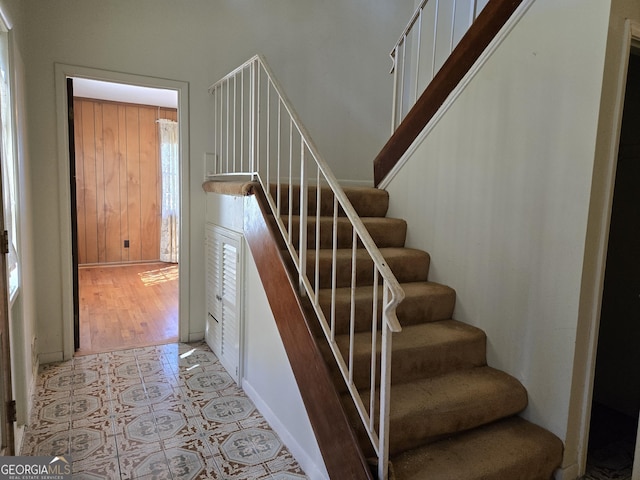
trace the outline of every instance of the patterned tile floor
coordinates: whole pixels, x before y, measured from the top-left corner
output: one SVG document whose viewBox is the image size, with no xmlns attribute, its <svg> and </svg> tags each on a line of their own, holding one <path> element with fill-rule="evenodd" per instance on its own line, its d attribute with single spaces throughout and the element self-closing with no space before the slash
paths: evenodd
<svg viewBox="0 0 640 480">
<path fill-rule="evenodd" d="M 39 376 L 31 423 L 25 434 L 21 454 L 46 456 L 72 454 L 74 478 L 91 480 L 142 479 L 146 480 L 237 479 L 298 480 L 307 478 L 298 464 L 250 401 L 228 375 L 205 343 L 193 344 L 173 344 L 78 357 L 68 362 L 43 366 Z"/>
</svg>

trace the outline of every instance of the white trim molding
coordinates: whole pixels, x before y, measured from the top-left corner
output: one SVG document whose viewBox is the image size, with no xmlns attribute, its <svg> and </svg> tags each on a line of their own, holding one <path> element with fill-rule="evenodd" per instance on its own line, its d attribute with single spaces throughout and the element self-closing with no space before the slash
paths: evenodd
<svg viewBox="0 0 640 480">
<path fill-rule="evenodd" d="M 618 52 L 608 50 L 605 65 L 606 72 L 608 62 L 614 62 L 610 69 L 615 77 L 604 81 L 602 101 L 612 108 L 610 113 L 601 105 L 601 117 L 596 145 L 596 158 L 602 158 L 594 167 L 594 177 L 592 185 L 585 257 L 578 322 L 571 400 L 569 408 L 567 435 L 565 442 L 565 461 L 572 463 L 564 467 L 565 475 L 557 478 L 572 480 L 586 471 L 587 453 L 601 309 L 613 198 L 628 67 L 632 46 L 640 42 L 640 23 L 627 19 L 622 33 Z M 637 471 L 640 462 L 636 461 L 635 480 L 640 480 Z"/>
<path fill-rule="evenodd" d="M 307 476 L 312 480 L 329 480 L 307 452 L 296 440 L 283 423 L 269 407 L 247 380 L 243 377 L 241 387 L 272 428 L 278 435 L 302 468 Z"/>
<path fill-rule="evenodd" d="M 70 205 L 70 177 L 66 80 L 71 77 L 84 78 L 146 87 L 176 90 L 178 95 L 178 113 L 180 144 L 180 242 L 181 246 L 179 268 L 179 340 L 185 342 L 190 340 L 189 323 L 189 288 L 190 270 L 189 231 L 190 227 L 189 144 L 189 86 L 188 82 L 103 70 L 86 67 L 56 63 L 55 68 L 56 107 L 58 148 L 59 214 L 60 221 L 62 302 L 63 334 L 63 360 L 73 357 L 74 348 L 72 255 Z M 53 359 L 52 354 L 39 358 L 42 363 Z"/>
</svg>

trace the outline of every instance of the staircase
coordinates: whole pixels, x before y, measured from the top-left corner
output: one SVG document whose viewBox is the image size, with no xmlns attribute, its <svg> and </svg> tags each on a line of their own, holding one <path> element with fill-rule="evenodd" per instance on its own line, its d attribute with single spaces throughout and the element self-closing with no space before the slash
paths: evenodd
<svg viewBox="0 0 640 480">
<path fill-rule="evenodd" d="M 557 437 L 517 416 L 527 407 L 527 391 L 516 379 L 487 365 L 485 332 L 453 319 L 455 293 L 451 288 L 429 281 L 429 253 L 405 247 L 407 225 L 403 220 L 386 218 L 389 201 L 387 191 L 373 188 L 342 188 L 318 151 L 265 61 L 257 55 L 211 86 L 214 108 L 213 151 L 205 166 L 208 177 L 228 181 L 249 177 L 254 180 L 239 190 L 257 195 L 245 206 L 245 235 L 256 264 L 329 474 L 332 479 L 362 479 L 549 480 L 562 461 L 563 445 Z M 421 118 L 424 104 L 437 106 L 427 88 L 391 140 L 393 146 L 383 158 L 393 160 L 420 127 L 410 119 Z M 494 11 L 509 12 L 521 0 L 490 0 L 474 25 L 491 19 Z M 455 49 L 465 51 L 476 37 L 467 35 Z M 209 190 L 225 194 L 225 186 Z"/>
<path fill-rule="evenodd" d="M 563 445 L 553 434 L 516 416 L 527 407 L 527 391 L 516 379 L 486 364 L 486 334 L 480 329 L 453 319 L 456 295 L 450 287 L 432 282 L 428 278 L 430 259 L 428 252 L 404 247 L 407 225 L 403 220 L 386 217 L 389 198 L 385 191 L 373 188 L 344 188 L 345 192 L 405 292 L 405 298 L 396 312 L 403 329 L 394 335 L 391 372 L 390 427 L 389 431 L 390 477 L 400 480 L 419 479 L 494 480 L 549 480 L 562 461 Z M 345 217 L 338 217 L 336 224 L 336 240 L 335 338 L 344 358 L 349 358 L 355 384 L 365 405 L 369 402 L 372 339 L 371 328 L 374 289 L 371 263 L 360 249 L 356 252 L 357 282 L 352 289 L 352 227 Z M 310 186 L 308 212 L 307 245 L 307 276 L 319 285 L 319 302 L 326 318 L 331 318 L 332 292 L 333 206 L 331 190 L 322 188 L 319 216 L 315 202 L 315 190 Z M 323 333 L 316 322 L 311 321 L 318 343 L 328 365 L 348 416 L 366 456 L 374 457 L 370 442 Z M 295 246 L 299 240 L 299 191 L 293 188 L 294 200 L 289 218 L 281 217 Z M 288 195 L 282 195 L 281 211 L 289 211 Z M 354 321 L 351 323 L 352 295 L 354 299 Z M 314 316 L 309 304 L 309 319 Z M 354 333 L 350 350 L 350 332 Z M 317 235 L 320 248 L 316 250 Z M 270 193 L 275 197 L 275 186 Z"/>
</svg>

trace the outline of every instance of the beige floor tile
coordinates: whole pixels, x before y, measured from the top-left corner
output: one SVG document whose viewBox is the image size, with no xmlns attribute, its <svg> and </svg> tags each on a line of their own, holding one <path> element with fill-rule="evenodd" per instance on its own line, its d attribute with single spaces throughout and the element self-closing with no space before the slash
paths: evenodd
<svg viewBox="0 0 640 480">
<path fill-rule="evenodd" d="M 160 480 L 231 479 L 298 480 L 307 478 L 295 460 L 252 403 L 230 377 L 204 342 L 191 344 L 170 344 L 78 357 L 66 362 L 44 366 L 40 369 L 32 413 L 32 421 L 25 431 L 21 455 L 40 455 L 71 454 L 75 479 L 98 480 Z"/>
</svg>

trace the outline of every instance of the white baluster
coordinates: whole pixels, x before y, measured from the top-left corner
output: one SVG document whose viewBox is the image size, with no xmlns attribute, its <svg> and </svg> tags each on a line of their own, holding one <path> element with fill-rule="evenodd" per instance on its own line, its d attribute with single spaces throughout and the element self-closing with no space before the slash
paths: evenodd
<svg viewBox="0 0 640 480">
<path fill-rule="evenodd" d="M 304 294 L 304 280 L 306 276 L 307 264 L 307 228 L 308 206 L 308 182 L 306 176 L 306 168 L 304 143 L 301 139 L 300 150 L 300 211 L 299 244 L 299 286 L 301 294 Z"/>
<path fill-rule="evenodd" d="M 332 271 L 331 294 L 331 336 L 330 340 L 332 344 L 335 340 L 335 330 L 336 316 L 335 312 L 336 302 L 337 272 L 337 245 L 338 223 L 338 212 L 339 206 L 337 197 L 334 195 L 333 221 L 332 224 L 333 231 L 332 233 L 333 237 L 332 248 Z"/>
</svg>

